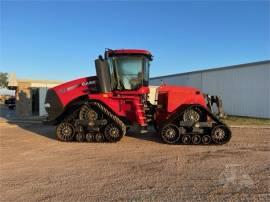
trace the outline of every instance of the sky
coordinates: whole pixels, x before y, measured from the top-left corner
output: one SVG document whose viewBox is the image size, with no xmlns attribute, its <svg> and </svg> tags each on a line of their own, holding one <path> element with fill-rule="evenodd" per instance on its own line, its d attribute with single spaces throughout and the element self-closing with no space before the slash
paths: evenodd
<svg viewBox="0 0 270 202">
<path fill-rule="evenodd" d="M 94 59 L 99 55 L 104 53 L 105 48 L 117 49 L 126 48 L 146 49 L 151 51 L 154 56 L 154 60 L 151 65 L 151 77 L 157 76 L 185 72 L 270 59 L 270 1 L 221 1 L 217 2 L 211 1 L 124 1 L 89 1 L 4 1 L 0 1 L 0 72 L 14 72 L 20 79 L 40 79 L 65 81 L 87 76 L 95 75 Z"/>
</svg>

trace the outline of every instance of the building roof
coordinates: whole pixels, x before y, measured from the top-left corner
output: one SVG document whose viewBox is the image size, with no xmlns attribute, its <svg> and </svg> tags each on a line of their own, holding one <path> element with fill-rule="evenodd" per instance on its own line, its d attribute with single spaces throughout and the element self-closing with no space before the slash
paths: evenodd
<svg viewBox="0 0 270 202">
<path fill-rule="evenodd" d="M 52 84 L 59 84 L 64 83 L 64 81 L 50 80 L 39 80 L 25 79 L 18 79 L 17 82 L 22 82 L 37 83 Z"/>
<path fill-rule="evenodd" d="M 40 80 L 24 79 L 18 79 L 17 80 L 16 75 L 17 74 L 13 73 L 9 75 L 8 82 L 8 89 L 14 90 L 15 89 L 18 87 L 18 83 L 26 82 L 34 85 L 30 85 L 36 87 L 41 86 L 39 87 L 46 86 L 50 86 L 60 84 L 65 82 L 63 81 L 47 80 Z"/>
<path fill-rule="evenodd" d="M 198 73 L 214 71 L 226 70 L 230 69 L 239 68 L 255 65 L 267 64 L 269 63 L 270 65 L 270 60 L 263 60 L 265 61 L 261 61 L 246 63 L 240 64 L 228 66 L 219 67 L 211 68 L 200 70 L 193 71 L 180 73 L 172 74 L 161 76 L 153 77 L 149 79 L 156 79 L 169 77 L 176 76 L 184 75 L 194 73 Z"/>
</svg>

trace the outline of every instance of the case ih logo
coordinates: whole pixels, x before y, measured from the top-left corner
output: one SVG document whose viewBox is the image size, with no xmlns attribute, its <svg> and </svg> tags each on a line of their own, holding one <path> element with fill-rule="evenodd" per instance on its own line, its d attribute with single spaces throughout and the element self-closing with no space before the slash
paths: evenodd
<svg viewBox="0 0 270 202">
<path fill-rule="evenodd" d="M 96 81 L 88 81 L 81 83 L 82 86 L 86 86 L 94 84 L 96 84 Z"/>
</svg>

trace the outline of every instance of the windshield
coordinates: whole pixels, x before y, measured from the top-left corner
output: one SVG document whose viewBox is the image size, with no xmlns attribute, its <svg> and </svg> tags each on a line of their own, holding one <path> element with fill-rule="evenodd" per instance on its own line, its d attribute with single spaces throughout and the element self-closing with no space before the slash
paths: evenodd
<svg viewBox="0 0 270 202">
<path fill-rule="evenodd" d="M 112 75 L 115 79 L 114 78 L 115 84 L 115 88 L 119 90 L 135 90 L 142 86 L 148 86 L 149 74 L 149 61 L 147 58 L 140 56 L 124 56 L 118 57 L 120 56 L 116 57 L 113 57 L 109 63 L 111 67 L 111 69 L 114 75 Z"/>
</svg>

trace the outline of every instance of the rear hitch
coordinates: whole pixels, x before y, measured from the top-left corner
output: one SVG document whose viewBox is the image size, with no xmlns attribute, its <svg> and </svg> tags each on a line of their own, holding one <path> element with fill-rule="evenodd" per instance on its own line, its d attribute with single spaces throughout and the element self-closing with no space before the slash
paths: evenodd
<svg viewBox="0 0 270 202">
<path fill-rule="evenodd" d="M 225 113 L 223 107 L 222 100 L 220 96 L 205 94 L 204 93 L 204 97 L 206 101 L 208 109 L 216 116 L 219 118 L 226 118 L 227 115 Z"/>
</svg>

